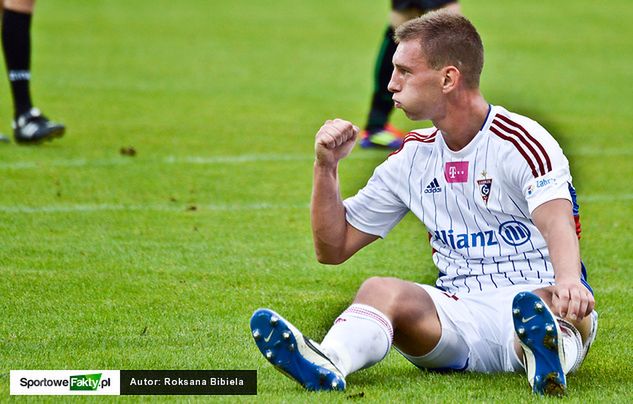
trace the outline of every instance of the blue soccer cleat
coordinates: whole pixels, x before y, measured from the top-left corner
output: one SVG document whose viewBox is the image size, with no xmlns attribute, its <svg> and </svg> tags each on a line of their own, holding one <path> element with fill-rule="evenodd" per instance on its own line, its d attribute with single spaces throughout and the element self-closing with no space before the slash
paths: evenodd
<svg viewBox="0 0 633 404">
<path fill-rule="evenodd" d="M 531 292 L 521 292 L 514 297 L 512 308 L 514 327 L 516 333 L 519 338 L 525 354 L 525 368 L 529 382 L 536 394 L 562 396 L 566 390 L 566 378 L 563 370 L 564 358 L 563 345 L 559 339 L 561 335 L 561 331 L 553 314 L 541 298 Z"/>
<path fill-rule="evenodd" d="M 295 380 L 305 388 L 309 390 L 344 390 L 346 385 L 343 375 L 321 350 L 318 344 L 305 337 L 290 323 L 272 310 L 266 309 L 259 309 L 254 312 L 250 322 L 253 337 L 259 349 L 267 360 L 278 370 Z"/>
</svg>

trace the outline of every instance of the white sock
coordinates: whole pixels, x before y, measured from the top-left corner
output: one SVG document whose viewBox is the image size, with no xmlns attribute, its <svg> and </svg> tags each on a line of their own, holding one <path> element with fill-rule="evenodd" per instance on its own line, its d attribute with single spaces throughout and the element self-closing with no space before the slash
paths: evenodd
<svg viewBox="0 0 633 404">
<path fill-rule="evenodd" d="M 320 345 L 345 376 L 353 372 L 370 366 L 382 360 L 388 354 L 393 338 L 393 328 L 388 318 L 378 310 L 370 306 L 361 304 L 353 304 L 338 317 Z"/>
<path fill-rule="evenodd" d="M 565 360 L 563 364 L 563 370 L 565 374 L 572 373 L 576 371 L 580 366 L 586 354 L 586 350 L 584 350 L 583 345 L 582 338 L 579 332 L 574 325 L 567 321 L 560 318 L 557 318 L 558 323 L 561 330 L 561 335 L 559 335 L 559 343 L 563 343 L 563 348 Z"/>
</svg>

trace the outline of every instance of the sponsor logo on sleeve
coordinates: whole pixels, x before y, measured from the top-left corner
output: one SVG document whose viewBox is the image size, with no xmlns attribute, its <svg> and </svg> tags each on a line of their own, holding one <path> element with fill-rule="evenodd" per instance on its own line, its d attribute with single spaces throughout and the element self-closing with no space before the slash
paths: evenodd
<svg viewBox="0 0 633 404">
<path fill-rule="evenodd" d="M 528 196 L 530 196 L 536 192 L 538 190 L 552 186 L 557 184 L 557 178 L 540 178 L 542 179 L 537 179 L 528 186 L 527 191 Z"/>
<path fill-rule="evenodd" d="M 547 186 L 556 184 L 557 181 L 556 178 L 542 178 L 544 179 L 540 179 L 536 180 L 536 187 L 538 188 L 542 188 L 547 187 Z"/>
</svg>

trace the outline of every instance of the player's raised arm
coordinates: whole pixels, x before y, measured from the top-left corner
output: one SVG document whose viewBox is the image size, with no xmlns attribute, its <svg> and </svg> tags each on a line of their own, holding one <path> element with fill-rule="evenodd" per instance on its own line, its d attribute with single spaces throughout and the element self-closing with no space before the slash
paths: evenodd
<svg viewBox="0 0 633 404">
<path fill-rule="evenodd" d="M 546 240 L 555 274 L 555 284 L 552 299 L 553 311 L 563 318 L 567 317 L 573 320 L 582 319 L 593 310 L 595 302 L 592 293 L 581 283 L 581 269 L 578 239 L 576 233 L 576 226 L 572 214 L 572 205 L 567 199 L 556 199 L 545 203 L 536 208 L 532 214 L 535 224 Z"/>
<path fill-rule="evenodd" d="M 338 162 L 349 154 L 354 146 L 359 129 L 350 122 L 339 119 L 326 121 L 317 133 L 315 140 L 315 156 L 313 189 L 311 205 L 311 221 L 316 255 L 319 262 L 330 264 L 337 264 L 345 261 L 357 251 L 379 237 L 358 231 L 346 222 L 345 209 L 341 198 L 338 177 Z"/>
</svg>

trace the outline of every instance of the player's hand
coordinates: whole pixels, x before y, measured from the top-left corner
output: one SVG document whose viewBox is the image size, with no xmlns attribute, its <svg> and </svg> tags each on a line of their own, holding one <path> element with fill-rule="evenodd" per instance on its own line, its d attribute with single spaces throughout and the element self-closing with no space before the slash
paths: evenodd
<svg viewBox="0 0 633 404">
<path fill-rule="evenodd" d="M 580 320 L 591 313 L 594 309 L 595 301 L 591 292 L 579 281 L 574 280 L 570 281 L 557 282 L 553 287 L 552 302 L 553 312 L 563 318 L 574 320 Z"/>
<path fill-rule="evenodd" d="M 346 157 L 351 151 L 354 146 L 356 138 L 359 132 L 359 128 L 350 122 L 341 119 L 327 120 L 315 135 L 315 146 L 316 162 L 321 165 L 326 166 L 334 166 L 342 159 Z"/>
</svg>

